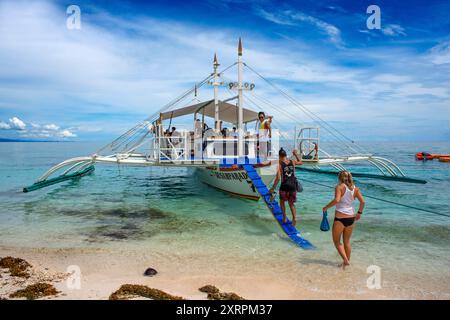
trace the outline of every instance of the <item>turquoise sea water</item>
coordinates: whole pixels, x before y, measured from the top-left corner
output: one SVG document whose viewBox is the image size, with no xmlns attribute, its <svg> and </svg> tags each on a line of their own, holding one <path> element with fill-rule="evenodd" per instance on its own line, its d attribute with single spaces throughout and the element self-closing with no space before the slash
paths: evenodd
<svg viewBox="0 0 450 320">
<path fill-rule="evenodd" d="M 239 265 L 239 258 L 265 256 L 275 259 L 302 259 L 299 268 L 325 261 L 339 261 L 330 240 L 330 234 L 319 231 L 321 209 L 332 197 L 332 190 L 304 182 L 304 192 L 298 196 L 299 230 L 319 248 L 313 252 L 302 251 L 290 243 L 281 231 L 263 203 L 236 198 L 201 184 L 192 169 L 163 168 L 121 167 L 113 165 L 97 165 L 94 173 L 86 177 L 26 194 L 20 192 L 24 186 L 29 185 L 51 166 L 67 158 L 93 153 L 101 144 L 95 143 L 0 143 L 0 245 L 7 246 L 66 248 L 78 247 L 136 248 L 175 252 L 192 255 L 234 256 L 234 264 Z M 367 198 L 367 207 L 354 235 L 354 260 L 362 266 L 373 264 L 382 265 L 387 272 L 405 272 L 429 279 L 436 276 L 442 286 L 439 290 L 450 293 L 450 218 L 413 210 L 373 200 Z M 450 143 L 364 143 L 366 148 L 394 161 L 410 176 L 428 180 L 428 184 L 423 185 L 364 179 L 358 179 L 357 184 L 366 194 L 428 209 L 450 215 L 450 164 L 436 161 L 416 162 L 413 155 L 420 150 L 435 153 L 450 153 Z M 335 177 L 303 172 L 299 177 L 330 185 L 335 183 Z"/>
</svg>

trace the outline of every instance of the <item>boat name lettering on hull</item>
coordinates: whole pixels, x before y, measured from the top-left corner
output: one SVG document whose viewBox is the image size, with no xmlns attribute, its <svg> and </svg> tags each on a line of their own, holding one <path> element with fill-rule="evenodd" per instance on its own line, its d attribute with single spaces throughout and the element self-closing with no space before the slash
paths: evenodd
<svg viewBox="0 0 450 320">
<path fill-rule="evenodd" d="M 213 171 L 211 174 L 215 176 L 215 177 L 219 179 L 230 180 L 238 180 L 240 181 L 249 179 L 248 178 L 248 174 L 244 172 L 225 172 Z"/>
</svg>

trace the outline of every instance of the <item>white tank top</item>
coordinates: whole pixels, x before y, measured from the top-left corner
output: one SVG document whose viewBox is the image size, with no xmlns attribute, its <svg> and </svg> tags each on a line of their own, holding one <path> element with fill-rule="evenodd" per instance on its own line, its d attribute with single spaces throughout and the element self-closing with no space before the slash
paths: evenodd
<svg viewBox="0 0 450 320">
<path fill-rule="evenodd" d="M 344 185 L 346 190 L 340 201 L 336 205 L 336 211 L 351 216 L 355 215 L 354 214 L 354 193 L 356 188 L 354 186 L 353 190 L 351 190 L 346 186 L 348 185 Z"/>
</svg>

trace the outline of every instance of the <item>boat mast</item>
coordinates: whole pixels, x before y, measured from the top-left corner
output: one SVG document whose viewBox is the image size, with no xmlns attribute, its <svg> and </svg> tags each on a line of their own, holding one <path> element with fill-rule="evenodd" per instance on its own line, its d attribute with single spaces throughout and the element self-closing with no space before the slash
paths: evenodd
<svg viewBox="0 0 450 320">
<path fill-rule="evenodd" d="M 238 51 L 238 62 L 237 60 L 238 68 L 238 156 L 243 158 L 244 154 L 244 145 L 243 141 L 244 135 L 243 136 L 244 131 L 243 120 L 243 93 L 242 76 L 243 72 L 242 49 L 242 43 L 241 38 L 239 38 Z"/>
<path fill-rule="evenodd" d="M 220 65 L 218 62 L 216 53 L 215 55 L 214 53 L 214 58 L 213 65 L 214 71 L 213 76 L 214 76 L 213 80 L 214 94 L 215 116 L 215 131 L 219 133 L 220 126 L 219 121 L 219 114 L 218 93 L 218 86 L 220 85 L 218 81 L 219 77 L 218 71 L 217 70 Z"/>
</svg>

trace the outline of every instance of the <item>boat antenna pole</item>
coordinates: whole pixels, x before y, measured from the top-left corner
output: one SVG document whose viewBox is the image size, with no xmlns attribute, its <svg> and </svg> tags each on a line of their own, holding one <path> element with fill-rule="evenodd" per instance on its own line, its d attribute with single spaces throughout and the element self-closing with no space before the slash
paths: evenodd
<svg viewBox="0 0 450 320">
<path fill-rule="evenodd" d="M 238 62 L 237 60 L 238 68 L 238 157 L 240 158 L 244 156 L 244 150 L 243 137 L 244 139 L 243 130 L 244 130 L 243 125 L 243 87 L 242 82 L 243 68 L 242 53 L 243 51 L 241 38 L 239 38 L 238 49 Z"/>
<path fill-rule="evenodd" d="M 214 96 L 215 116 L 215 131 L 218 132 L 220 127 L 219 122 L 219 113 L 218 92 L 218 87 L 220 84 L 218 80 L 219 80 L 218 68 L 220 65 L 218 62 L 216 52 L 214 55 L 213 67 L 214 69 L 213 78 Z"/>
</svg>

